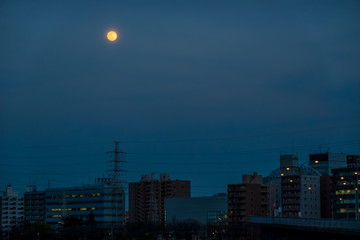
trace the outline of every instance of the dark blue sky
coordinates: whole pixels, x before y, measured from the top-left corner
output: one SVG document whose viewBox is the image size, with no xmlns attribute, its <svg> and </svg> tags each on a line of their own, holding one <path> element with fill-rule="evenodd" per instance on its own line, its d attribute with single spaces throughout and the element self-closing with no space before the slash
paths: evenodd
<svg viewBox="0 0 360 240">
<path fill-rule="evenodd" d="M 71 186 L 89 182 L 93 178 L 107 173 L 109 156 L 105 153 L 113 149 L 113 140 L 121 141 L 121 149 L 128 152 L 126 181 L 138 181 L 141 174 L 169 172 L 173 178 L 191 180 L 193 196 L 207 195 L 226 191 L 226 184 L 240 182 L 241 174 L 256 171 L 264 176 L 279 166 L 280 152 L 298 152 L 301 163 L 307 161 L 309 153 L 316 153 L 329 147 L 332 152 L 360 153 L 360 4 L 356 1 L 273 1 L 236 1 L 224 3 L 220 1 L 153 1 L 149 2 L 85 1 L 1 1 L 0 6 L 0 188 L 11 182 L 17 190 L 24 191 L 26 184 L 36 184 L 43 188 L 50 182 L 52 186 Z M 107 29 L 119 30 L 120 40 L 111 45 L 105 38 Z"/>
</svg>

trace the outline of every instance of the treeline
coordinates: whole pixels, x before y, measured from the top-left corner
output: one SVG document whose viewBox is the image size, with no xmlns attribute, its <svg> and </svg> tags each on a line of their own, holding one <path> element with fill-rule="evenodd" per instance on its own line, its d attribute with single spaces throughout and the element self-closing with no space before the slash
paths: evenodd
<svg viewBox="0 0 360 240">
<path fill-rule="evenodd" d="M 62 219 L 62 223 L 55 229 L 48 224 L 40 222 L 32 223 L 26 223 L 22 226 L 13 227 L 11 231 L 3 234 L 3 239 L 16 240 L 66 240 L 133 240 L 137 239 L 148 240 L 155 240 L 159 239 L 168 240 L 178 240 L 209 239 L 213 240 L 232 239 L 237 239 L 241 236 L 247 235 L 246 233 L 249 228 L 244 225 L 238 226 L 234 228 L 229 228 L 227 224 L 213 224 L 203 225 L 196 221 L 191 219 L 184 221 L 173 221 L 165 225 L 146 223 L 128 223 L 124 226 L 115 225 L 109 226 L 105 229 L 97 225 L 92 212 L 85 218 L 81 218 L 73 216 L 68 216 Z"/>
</svg>

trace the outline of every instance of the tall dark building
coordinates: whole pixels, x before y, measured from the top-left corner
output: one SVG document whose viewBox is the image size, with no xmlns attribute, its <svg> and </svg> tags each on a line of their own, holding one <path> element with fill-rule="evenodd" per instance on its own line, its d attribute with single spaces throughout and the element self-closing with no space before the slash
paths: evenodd
<svg viewBox="0 0 360 240">
<path fill-rule="evenodd" d="M 333 175 L 334 196 L 333 203 L 334 207 L 333 212 L 335 219 L 347 219 L 359 220 L 359 186 L 360 180 L 359 180 L 360 168 L 356 166 L 352 166 L 354 167 L 332 169 Z"/>
<path fill-rule="evenodd" d="M 46 198 L 45 191 L 37 191 L 35 186 L 29 186 L 24 194 L 24 222 L 32 223 L 35 222 L 45 222 L 46 216 Z"/>
<path fill-rule="evenodd" d="M 252 215 L 257 216 L 270 216 L 272 211 L 272 205 L 275 201 L 275 185 L 267 185 L 263 184 L 263 180 L 261 175 L 254 174 L 252 175 L 242 175 L 242 184 L 228 184 L 228 218 L 229 224 L 234 224 L 243 223 L 247 222 L 247 218 Z"/>
<path fill-rule="evenodd" d="M 166 198 L 183 198 L 190 197 L 190 181 L 176 180 L 171 180 L 169 174 L 160 174 L 160 180 L 154 179 L 152 175 L 142 175 L 140 182 L 129 183 L 129 222 L 134 222 L 165 223 L 164 200 Z"/>
<path fill-rule="evenodd" d="M 333 194 L 333 184 L 332 177 L 330 176 L 320 176 L 320 198 L 321 214 L 321 218 L 331 218 L 333 217 L 332 213 L 333 209 L 333 200 L 332 202 Z"/>
</svg>

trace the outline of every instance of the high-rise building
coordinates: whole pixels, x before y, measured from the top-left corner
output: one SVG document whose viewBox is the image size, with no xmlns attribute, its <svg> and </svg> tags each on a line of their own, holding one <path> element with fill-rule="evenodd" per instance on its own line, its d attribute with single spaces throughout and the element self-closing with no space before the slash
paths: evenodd
<svg viewBox="0 0 360 240">
<path fill-rule="evenodd" d="M 280 155 L 280 167 L 281 189 L 281 209 L 283 217 L 293 217 L 316 218 L 320 218 L 320 180 L 320 176 L 314 174 L 313 170 L 304 166 L 298 166 L 298 155 Z"/>
<path fill-rule="evenodd" d="M 314 176 L 305 172 L 301 172 L 301 174 L 284 174 L 281 178 L 282 202 L 282 217 L 293 217 L 316 218 L 320 218 L 320 176 Z"/>
<path fill-rule="evenodd" d="M 164 200 L 166 198 L 183 198 L 190 197 L 190 181 L 178 180 L 171 180 L 169 174 L 160 174 L 160 180 L 154 179 L 152 175 L 142 175 L 140 182 L 129 183 L 129 222 L 134 222 L 165 223 Z"/>
<path fill-rule="evenodd" d="M 248 216 L 272 216 L 272 206 L 275 202 L 275 185 L 271 185 L 263 184 L 263 180 L 261 175 L 254 174 L 252 175 L 242 175 L 242 184 L 228 184 L 228 218 L 229 224 L 243 223 L 247 221 Z"/>
<path fill-rule="evenodd" d="M 347 167 L 347 155 L 344 153 L 332 153 L 328 152 L 326 153 L 310 154 L 309 157 L 309 167 L 310 167 L 318 171 L 324 176 L 331 176 L 332 174 L 331 170 L 337 168 L 342 168 Z"/>
<path fill-rule="evenodd" d="M 36 190 L 36 186 L 29 186 L 28 185 L 27 190 L 24 194 L 24 222 L 30 223 L 39 222 L 45 222 L 46 216 L 46 198 L 45 191 L 38 191 Z"/>
<path fill-rule="evenodd" d="M 348 220 L 350 219 L 355 220 L 359 220 L 359 187 L 360 181 L 359 174 L 360 166 L 349 166 L 351 167 L 333 169 L 333 185 L 334 189 L 333 208 L 333 214 L 335 219 L 344 219 Z"/>
<path fill-rule="evenodd" d="M 24 216 L 24 211 L 23 200 L 24 199 L 19 197 L 17 192 L 14 192 L 11 185 L 7 185 L 5 191 L 4 191 L 2 196 L 0 196 L 0 221 L 1 219 L 0 231 L 3 235 L 5 234 L 13 228 L 11 227 L 22 225 Z"/>
<path fill-rule="evenodd" d="M 125 198 L 125 193 L 123 189 L 120 189 L 114 197 L 113 186 L 111 182 L 112 179 L 108 178 L 108 181 L 104 181 L 104 178 L 101 178 L 101 181 L 97 181 L 97 184 L 91 185 L 85 185 L 80 187 L 53 188 L 45 190 L 46 198 L 46 222 L 50 224 L 55 225 L 62 222 L 64 216 L 74 216 L 85 219 L 91 212 L 94 214 L 95 222 L 102 226 L 106 227 L 109 224 L 124 224 L 125 214 L 124 204 Z M 118 198 L 120 192 L 122 196 Z"/>
<path fill-rule="evenodd" d="M 318 171 L 303 164 L 299 166 L 297 154 L 280 155 L 280 168 L 277 169 L 271 172 L 269 176 L 265 178 L 265 182 L 276 184 L 276 203 L 274 207 L 275 216 L 294 217 L 320 218 L 320 174 Z"/>
</svg>

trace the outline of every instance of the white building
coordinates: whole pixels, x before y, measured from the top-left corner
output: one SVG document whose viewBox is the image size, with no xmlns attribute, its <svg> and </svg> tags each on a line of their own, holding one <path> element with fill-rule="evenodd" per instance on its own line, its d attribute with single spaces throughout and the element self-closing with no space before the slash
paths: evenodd
<svg viewBox="0 0 360 240">
<path fill-rule="evenodd" d="M 6 234 L 7 231 L 11 230 L 12 227 L 19 225 L 23 223 L 24 213 L 24 211 L 23 198 L 19 198 L 18 193 L 13 191 L 11 185 L 7 185 L 5 190 L 0 197 L 0 206 L 1 230 L 2 234 Z"/>
</svg>

